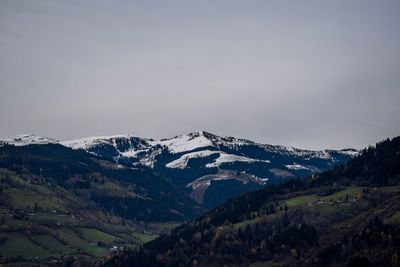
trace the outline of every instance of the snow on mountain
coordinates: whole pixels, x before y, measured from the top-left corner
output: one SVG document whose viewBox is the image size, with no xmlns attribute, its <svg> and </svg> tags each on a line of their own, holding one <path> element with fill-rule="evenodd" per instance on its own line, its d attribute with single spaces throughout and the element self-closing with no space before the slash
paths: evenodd
<svg viewBox="0 0 400 267">
<path fill-rule="evenodd" d="M 224 163 L 239 162 L 264 162 L 268 163 L 271 161 L 267 160 L 260 160 L 247 157 L 224 153 L 220 153 L 220 155 L 214 162 L 206 164 L 206 166 L 207 168 L 218 167 L 222 164 Z"/>
<path fill-rule="evenodd" d="M 260 144 L 248 140 L 231 137 L 222 137 L 203 131 L 199 131 L 167 139 L 155 140 L 147 138 L 141 138 L 130 134 L 107 136 L 97 136 L 65 141 L 60 141 L 50 138 L 37 136 L 32 134 L 18 135 L 8 137 L 0 138 L 0 143 L 5 143 L 20 146 L 34 144 L 59 143 L 73 149 L 83 149 L 95 154 L 99 154 L 92 151 L 94 147 L 113 147 L 116 151 L 116 157 L 135 158 L 148 156 L 150 151 L 154 152 L 154 150 L 167 149 L 169 153 L 176 154 L 184 154 L 180 158 L 167 164 L 169 168 L 181 168 L 176 166 L 184 166 L 183 162 L 187 162 L 190 158 L 205 157 L 218 152 L 214 151 L 204 150 L 200 153 L 195 153 L 197 150 L 208 147 L 212 147 L 219 151 L 219 148 L 224 147 L 237 151 L 246 146 L 254 146 L 271 153 L 278 153 L 282 155 L 301 157 L 305 159 L 332 159 L 332 150 L 323 150 L 319 151 L 305 150 L 277 145 Z M 209 165 L 210 167 L 219 165 L 225 162 L 242 161 L 253 162 L 259 160 L 244 156 L 238 155 L 229 155 L 232 153 L 220 153 L 220 157 L 215 161 L 214 165 Z M 358 155 L 358 151 L 351 149 L 337 150 L 338 153 L 353 157 Z"/>
<path fill-rule="evenodd" d="M 139 138 L 137 137 L 132 135 L 126 134 L 127 135 L 123 135 L 101 136 L 96 136 L 77 139 L 66 141 L 61 141 L 60 144 L 69 147 L 73 149 L 88 149 L 96 145 L 105 144 L 111 144 L 115 146 L 116 148 L 116 140 L 119 139 L 124 139 L 129 140 L 132 138 Z"/>
<path fill-rule="evenodd" d="M 92 154 L 102 157 L 112 159 L 118 162 L 122 159 L 132 159 L 131 163 L 147 166 L 152 168 L 154 165 L 156 155 L 160 152 L 157 148 L 160 146 L 156 144 L 150 144 L 155 140 L 135 136 L 128 134 L 123 135 L 101 136 L 84 138 L 68 141 L 59 142 L 63 145 L 75 149 L 82 149 Z"/>
<path fill-rule="evenodd" d="M 353 149 L 339 150 L 323 150 L 319 151 L 305 150 L 277 145 L 261 144 L 248 140 L 231 137 L 222 137 L 203 131 L 199 131 L 167 139 L 155 140 L 147 138 L 142 138 L 128 134 L 123 135 L 101 136 L 89 137 L 66 141 L 59 141 L 55 139 L 31 135 L 19 135 L 2 138 L 0 140 L 0 144 L 12 144 L 18 146 L 33 144 L 38 144 L 57 143 L 73 149 L 82 149 L 95 155 L 127 163 L 144 165 L 153 168 L 158 161 L 159 155 L 166 152 L 170 154 L 171 160 L 164 163 L 164 167 L 171 169 L 186 169 L 191 159 L 208 157 L 214 154 L 218 154 L 218 158 L 215 158 L 212 162 L 208 162 L 204 167 L 209 168 L 219 167 L 224 163 L 245 162 L 249 163 L 260 162 L 269 163 L 277 160 L 277 158 L 299 159 L 306 161 L 324 160 L 331 163 L 331 165 L 339 163 L 338 156 L 343 157 L 355 157 L 359 152 Z M 283 167 L 289 170 L 308 170 L 314 172 L 320 169 L 311 164 L 297 163 L 288 161 Z M 172 155 L 179 155 L 178 159 Z"/>
<path fill-rule="evenodd" d="M 208 168 L 219 167 L 222 163 L 239 162 L 271 162 L 268 160 L 261 160 L 229 154 L 219 151 L 203 150 L 201 151 L 197 151 L 189 153 L 183 155 L 179 158 L 167 164 L 166 163 L 166 167 L 171 168 L 176 168 L 183 169 L 188 167 L 188 163 L 190 159 L 207 157 L 214 154 L 219 154 L 219 157 L 212 162 L 205 165 Z"/>
<path fill-rule="evenodd" d="M 166 164 L 166 167 L 171 168 L 175 168 L 182 169 L 186 168 L 190 159 L 205 157 L 207 157 L 213 154 L 217 154 L 219 153 L 218 151 L 204 150 L 203 151 L 199 151 L 188 153 L 183 155 L 179 158 Z"/>
<path fill-rule="evenodd" d="M 164 139 L 157 141 L 150 141 L 150 145 L 159 145 L 167 147 L 171 153 L 182 153 L 195 150 L 196 149 L 213 145 L 210 139 L 204 136 L 204 132 L 200 131 L 201 132 L 191 133 L 187 135 L 182 135 L 169 139 Z"/>
<path fill-rule="evenodd" d="M 360 153 L 360 151 L 352 149 L 344 149 L 339 151 L 342 152 L 340 153 L 346 154 L 352 157 L 355 157 L 359 155 Z"/>
<path fill-rule="evenodd" d="M 67 141 L 60 141 L 50 138 L 36 136 L 32 134 L 26 135 L 19 135 L 1 138 L 0 143 L 20 146 L 32 144 L 37 144 L 58 143 L 73 149 L 83 149 L 93 154 L 103 157 L 109 157 L 113 159 L 117 162 L 122 159 L 132 159 L 128 162 L 134 163 L 138 163 L 152 168 L 157 161 L 157 157 L 165 150 L 172 155 L 176 154 L 181 156 L 177 158 L 172 157 L 171 161 L 165 163 L 165 167 L 173 169 L 182 169 L 186 168 L 190 159 L 199 158 L 205 158 L 217 153 L 219 157 L 204 166 L 208 168 L 218 167 L 225 163 L 240 162 L 262 162 L 269 163 L 277 156 L 291 158 L 298 158 L 309 161 L 316 160 L 327 160 L 335 164 L 337 160 L 334 153 L 344 156 L 351 157 L 358 155 L 358 151 L 352 149 L 340 150 L 326 150 L 316 151 L 306 150 L 276 145 L 259 144 L 248 140 L 231 137 L 222 137 L 209 133 L 203 131 L 199 131 L 166 139 L 157 140 L 142 138 L 127 134 L 125 135 L 101 136 L 83 138 Z M 293 162 L 284 165 L 286 169 L 293 170 L 309 170 L 314 171 L 319 169 L 312 166 Z M 251 149 L 262 150 L 261 154 L 272 155 L 269 159 L 259 158 L 260 152 L 259 150 L 254 157 L 249 154 L 249 146 Z"/>
<path fill-rule="evenodd" d="M 306 166 L 300 164 L 295 163 L 291 164 L 285 165 L 285 167 L 291 170 L 312 170 L 312 169 Z"/>
<path fill-rule="evenodd" d="M 268 183 L 273 184 L 288 179 L 304 177 L 313 173 L 331 168 L 337 164 L 341 164 L 358 155 L 358 151 L 352 149 L 340 150 L 323 150 L 319 151 L 305 150 L 277 145 L 261 144 L 249 140 L 230 137 L 223 137 L 202 131 L 176 136 L 172 138 L 157 140 L 129 135 L 98 136 L 65 141 L 31 135 L 22 135 L 4 138 L 0 139 L 0 144 L 10 144 L 19 145 L 57 143 L 73 149 L 82 149 L 95 156 L 112 161 L 122 165 L 135 166 L 147 166 L 177 187 L 189 191 L 192 197 L 209 208 L 215 207 L 223 201 L 244 192 L 261 188 Z"/>
<path fill-rule="evenodd" d="M 22 135 L 7 136 L 9 137 L 0 138 L 0 145 L 2 144 L 6 144 L 18 146 L 22 146 L 34 144 L 42 144 L 57 143 L 60 141 L 55 139 L 45 137 L 37 136 L 33 134 L 20 134 Z"/>
</svg>

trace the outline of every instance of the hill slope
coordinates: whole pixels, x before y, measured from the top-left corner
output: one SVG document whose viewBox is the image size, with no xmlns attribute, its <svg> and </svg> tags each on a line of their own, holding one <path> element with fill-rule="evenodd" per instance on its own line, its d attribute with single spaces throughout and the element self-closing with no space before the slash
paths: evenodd
<svg viewBox="0 0 400 267">
<path fill-rule="evenodd" d="M 160 177 L 153 174 L 151 170 L 141 167 L 127 167 L 89 157 L 88 153 L 78 150 L 73 150 L 57 144 L 44 144 L 46 145 L 12 146 L 6 146 L 0 147 L 0 166 L 21 173 L 26 171 L 31 175 L 41 176 L 53 183 L 78 194 L 94 202 L 103 208 L 118 214 L 124 218 L 149 221 L 158 221 L 185 220 L 199 214 L 200 210 L 194 201 Z"/>
<path fill-rule="evenodd" d="M 151 169 L 140 167 L 127 167 L 96 158 L 82 150 L 74 150 L 58 144 L 32 144 L 23 146 L 4 145 L 0 147 L 0 263 L 23 262 L 49 263 L 51 259 L 58 261 L 66 261 L 70 257 L 86 257 L 93 258 L 107 255 L 111 249 L 136 246 L 141 244 L 170 229 L 174 222 L 181 222 L 200 215 L 202 210 L 188 195 L 180 191 L 163 179 L 153 174 Z"/>
<path fill-rule="evenodd" d="M 200 218 L 174 229 L 169 236 L 164 236 L 146 244 L 140 249 L 115 255 L 106 262 L 106 266 L 199 266 L 339 266 L 398 266 L 400 250 L 400 136 L 391 140 L 386 140 L 366 150 L 342 167 L 310 177 L 306 181 L 293 180 L 280 185 L 244 195 L 238 198 L 231 200 Z"/>
</svg>

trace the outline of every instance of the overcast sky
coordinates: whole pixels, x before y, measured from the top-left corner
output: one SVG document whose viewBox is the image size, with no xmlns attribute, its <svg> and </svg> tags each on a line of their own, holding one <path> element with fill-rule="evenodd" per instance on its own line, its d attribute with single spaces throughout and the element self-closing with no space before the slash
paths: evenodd
<svg viewBox="0 0 400 267">
<path fill-rule="evenodd" d="M 280 144 L 312 149 L 353 147 L 360 148 L 385 138 L 400 135 L 400 1 L 369 0 L 351 1 L 314 1 L 190 0 L 178 1 L 44 0 L 0 0 L 0 136 L 29 133 L 57 138 L 62 140 L 95 135 L 107 135 L 129 133 L 144 137 L 169 137 L 198 130 L 205 130 L 218 134 L 245 138 L 264 143 Z"/>
</svg>

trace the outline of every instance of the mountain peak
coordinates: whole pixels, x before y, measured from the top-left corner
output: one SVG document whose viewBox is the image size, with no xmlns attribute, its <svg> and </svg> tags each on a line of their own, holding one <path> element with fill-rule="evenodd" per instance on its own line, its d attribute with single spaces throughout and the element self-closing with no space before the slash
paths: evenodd
<svg viewBox="0 0 400 267">
<path fill-rule="evenodd" d="M 197 131 L 191 132 L 187 135 L 192 136 L 200 136 L 204 135 L 204 131 L 202 130 Z"/>
<path fill-rule="evenodd" d="M 219 138 L 219 139 L 223 137 L 221 137 L 212 133 L 205 131 L 201 130 L 199 131 L 191 132 L 188 134 L 186 135 L 194 138 L 199 137 L 203 137 L 212 140 Z"/>
<path fill-rule="evenodd" d="M 212 134 L 209 134 L 203 131 L 196 132 L 192 132 L 188 134 L 180 135 L 167 139 L 163 139 L 156 141 L 149 142 L 155 145 L 159 145 L 166 146 L 173 153 L 181 153 L 191 151 L 202 147 L 213 146 L 211 138 Z"/>
</svg>

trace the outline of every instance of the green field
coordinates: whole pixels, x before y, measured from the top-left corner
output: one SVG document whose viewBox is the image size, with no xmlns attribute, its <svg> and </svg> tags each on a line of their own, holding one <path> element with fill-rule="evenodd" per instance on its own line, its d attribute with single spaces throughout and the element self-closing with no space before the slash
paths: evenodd
<svg viewBox="0 0 400 267">
<path fill-rule="evenodd" d="M 59 255 L 73 253 L 74 251 L 71 247 L 66 244 L 61 243 L 61 242 L 52 236 L 48 234 L 43 234 L 39 235 L 35 235 L 30 238 L 33 240 L 43 248 L 49 251 L 53 254 L 61 254 Z"/>
<path fill-rule="evenodd" d="M 100 241 L 106 244 L 112 244 L 116 239 L 116 237 L 112 235 L 106 233 L 96 229 L 90 228 L 79 228 L 78 230 L 81 235 L 82 235 L 84 239 L 90 242 L 96 243 L 99 241 Z"/>
<path fill-rule="evenodd" d="M 292 198 L 287 200 L 286 203 L 290 208 L 290 206 L 307 205 L 313 203 L 311 202 L 320 201 L 334 201 L 338 200 L 343 199 L 347 196 L 346 195 L 355 197 L 362 192 L 362 187 L 349 187 L 342 190 L 334 193 L 330 195 L 324 196 L 318 196 L 314 194 L 305 195 Z"/>
<path fill-rule="evenodd" d="M 32 191 L 24 190 L 17 188 L 12 188 L 8 190 L 7 191 L 7 192 L 11 198 L 12 203 L 14 207 L 19 208 L 29 208 L 33 207 L 35 203 L 44 208 L 54 208 L 60 206 L 60 205 L 57 201 L 57 199 L 50 196 L 42 195 L 36 192 Z"/>
<path fill-rule="evenodd" d="M 362 187 L 348 187 L 345 189 L 327 196 L 321 198 L 321 199 L 326 200 L 332 200 L 334 201 L 345 198 L 347 196 L 345 195 L 352 196 L 356 196 L 362 192 Z"/>
<path fill-rule="evenodd" d="M 0 244 L 0 254 L 3 256 L 12 257 L 23 256 L 27 258 L 41 257 L 46 256 L 50 256 L 50 253 L 43 248 L 33 242 L 19 233 L 9 233 L 5 235 L 7 239 L 4 243 Z"/>
<path fill-rule="evenodd" d="M 93 256 L 104 256 L 109 252 L 107 249 L 98 247 L 97 244 L 94 243 L 81 238 L 80 239 L 79 233 L 67 228 L 64 228 L 57 232 L 61 240 L 62 240 L 68 244 L 72 247 L 76 248 L 79 252 L 84 252 Z"/>
<path fill-rule="evenodd" d="M 327 196 L 318 196 L 314 194 L 305 195 L 296 197 L 286 200 L 286 204 L 289 206 L 293 206 L 306 205 L 316 201 L 335 201 L 346 198 L 346 196 L 357 197 L 362 193 L 363 187 L 351 186 Z M 400 186 L 388 186 L 384 187 L 369 188 L 370 192 L 380 192 L 389 193 L 396 192 L 400 190 Z"/>
<path fill-rule="evenodd" d="M 306 204 L 316 200 L 317 198 L 318 197 L 314 194 L 309 194 L 311 195 L 305 195 L 292 198 L 286 201 L 286 205 L 287 203 L 288 207 L 293 206 L 302 205 L 306 205 Z"/>
<path fill-rule="evenodd" d="M 27 260 L 38 258 L 45 259 L 50 257 L 57 258 L 64 256 L 79 255 L 87 257 L 103 257 L 110 253 L 110 248 L 114 246 L 134 247 L 154 239 L 162 232 L 167 232 L 177 224 L 149 224 L 144 231 L 143 226 L 130 222 L 122 223 L 122 219 L 92 208 L 86 209 L 87 204 L 80 199 L 63 188 L 45 183 L 32 183 L 18 174 L 0 168 L 0 174 L 9 176 L 12 181 L 3 190 L 2 195 L 5 205 L 0 204 L 0 254 L 3 259 L 11 259 L 19 256 Z M 119 184 L 107 181 L 104 185 L 97 186 L 99 190 L 113 190 L 118 193 L 124 189 Z M 125 190 L 125 194 L 133 195 L 134 193 Z M 35 213 L 35 203 L 38 205 Z"/>
</svg>

